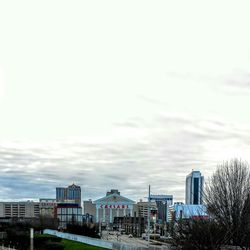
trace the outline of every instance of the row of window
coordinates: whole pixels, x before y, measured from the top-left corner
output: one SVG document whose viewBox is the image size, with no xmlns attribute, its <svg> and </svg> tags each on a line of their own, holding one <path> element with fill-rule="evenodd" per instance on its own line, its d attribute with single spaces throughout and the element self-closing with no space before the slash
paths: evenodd
<svg viewBox="0 0 250 250">
<path fill-rule="evenodd" d="M 82 216 L 80 215 L 75 216 L 69 215 L 60 215 L 62 216 L 58 216 L 58 218 L 60 221 L 61 222 L 74 222 L 72 221 L 78 222 L 82 222 Z"/>
<path fill-rule="evenodd" d="M 78 214 L 82 214 L 82 209 L 80 208 L 58 208 L 57 210 L 57 214 L 72 214 L 76 215 Z"/>
</svg>

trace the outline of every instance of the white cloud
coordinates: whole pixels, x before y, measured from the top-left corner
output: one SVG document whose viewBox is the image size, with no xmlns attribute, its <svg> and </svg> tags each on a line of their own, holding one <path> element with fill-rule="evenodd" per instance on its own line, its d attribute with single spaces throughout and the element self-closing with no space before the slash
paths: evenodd
<svg viewBox="0 0 250 250">
<path fill-rule="evenodd" d="M 248 154 L 250 143 L 247 139 L 250 133 L 249 129 L 240 126 L 236 124 L 228 124 L 221 121 L 183 117 L 176 115 L 159 116 L 152 120 L 144 122 L 134 119 L 129 122 L 120 123 L 115 129 L 117 133 L 122 133 L 127 126 L 127 133 L 131 128 L 131 123 L 137 125 L 132 127 L 132 134 L 126 133 L 127 140 L 121 140 L 117 137 L 105 143 L 87 142 L 82 139 L 60 142 L 54 142 L 50 144 L 39 144 L 22 148 L 23 143 L 21 142 L 10 145 L 1 144 L 1 185 L 9 189 L 2 194 L 4 200 L 8 197 L 18 198 L 29 197 L 36 198 L 44 195 L 55 197 L 55 186 L 67 185 L 74 181 L 82 186 L 84 199 L 101 197 L 109 188 L 118 188 L 123 193 L 136 200 L 145 197 L 148 183 L 152 184 L 152 191 L 156 193 L 166 193 L 173 194 L 176 200 L 184 200 L 185 176 L 193 169 L 199 169 L 207 177 L 212 173 L 218 164 L 235 156 L 250 161 Z M 135 136 L 136 131 L 146 131 Z M 15 192 L 18 187 L 19 193 Z"/>
<path fill-rule="evenodd" d="M 101 196 L 104 189 L 116 187 L 135 198 L 134 189 L 138 190 L 138 196 L 144 197 L 149 181 L 156 192 L 171 192 L 179 199 L 183 199 L 184 183 L 185 175 L 194 167 L 200 168 L 208 176 L 216 165 L 223 160 L 237 156 L 248 160 L 249 139 L 249 123 L 248 108 L 250 104 L 248 85 L 250 47 L 248 1 L 210 1 L 206 2 L 194 1 L 183 2 L 169 1 L 134 1 L 118 2 L 46 1 L 42 3 L 27 1 L 15 1 L 15 9 L 12 2 L 0 2 L 0 29 L 1 33 L 0 48 L 0 92 L 2 88 L 1 75 L 4 68 L 4 98 L 1 98 L 0 112 L 1 116 L 0 129 L 1 150 L 0 169 L 2 176 L 2 186 L 8 189 L 0 195 L 17 197 L 35 197 L 41 194 L 54 195 L 55 186 L 77 181 L 83 186 L 83 193 L 86 197 Z M 16 193 L 16 189 L 23 191 Z"/>
</svg>

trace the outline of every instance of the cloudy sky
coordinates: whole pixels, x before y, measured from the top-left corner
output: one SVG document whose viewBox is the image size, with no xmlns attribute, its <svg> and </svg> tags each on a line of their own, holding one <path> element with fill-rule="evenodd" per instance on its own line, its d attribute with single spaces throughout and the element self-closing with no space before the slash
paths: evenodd
<svg viewBox="0 0 250 250">
<path fill-rule="evenodd" d="M 55 187 L 75 183 L 81 185 L 84 199 L 102 197 L 110 188 L 118 188 L 123 195 L 135 200 L 146 196 L 148 183 L 152 185 L 152 194 L 173 194 L 176 202 L 184 200 L 185 177 L 193 168 L 199 170 L 208 178 L 220 162 L 236 157 L 250 162 L 250 35 L 249 1 L 106 1 L 14 0 L 0 2 L 0 200 L 15 199 L 34 199 L 40 197 L 55 197 Z"/>
</svg>

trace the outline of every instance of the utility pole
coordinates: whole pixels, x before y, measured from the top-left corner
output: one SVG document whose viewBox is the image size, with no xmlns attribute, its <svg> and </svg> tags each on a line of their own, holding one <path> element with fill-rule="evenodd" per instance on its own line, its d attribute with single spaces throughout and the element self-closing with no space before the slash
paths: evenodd
<svg viewBox="0 0 250 250">
<path fill-rule="evenodd" d="M 148 247 L 149 249 L 150 241 L 150 211 L 151 213 L 150 209 L 151 211 L 150 202 L 150 186 L 149 184 L 148 197 Z"/>
<path fill-rule="evenodd" d="M 34 248 L 34 242 L 33 244 L 34 236 L 34 229 L 32 228 L 30 228 L 30 250 L 33 250 Z"/>
</svg>

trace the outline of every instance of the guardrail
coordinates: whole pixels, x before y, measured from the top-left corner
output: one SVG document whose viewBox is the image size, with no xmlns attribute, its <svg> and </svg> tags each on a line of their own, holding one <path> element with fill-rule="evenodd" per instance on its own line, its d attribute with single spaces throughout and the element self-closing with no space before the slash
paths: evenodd
<svg viewBox="0 0 250 250">
<path fill-rule="evenodd" d="M 18 250 L 13 248 L 8 247 L 0 246 L 0 250 Z"/>
</svg>

